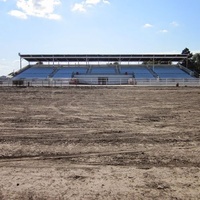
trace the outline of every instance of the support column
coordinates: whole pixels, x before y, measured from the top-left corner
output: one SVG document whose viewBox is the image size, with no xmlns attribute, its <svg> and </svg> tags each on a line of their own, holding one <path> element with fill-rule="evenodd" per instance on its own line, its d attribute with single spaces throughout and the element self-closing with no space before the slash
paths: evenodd
<svg viewBox="0 0 200 200">
<path fill-rule="evenodd" d="M 20 69 L 22 69 L 22 58 L 20 56 Z"/>
<path fill-rule="evenodd" d="M 17 54 L 20 56 L 20 70 L 22 67 L 22 59 L 20 53 Z"/>
<path fill-rule="evenodd" d="M 188 59 L 187 57 L 186 64 L 187 69 L 188 67 Z"/>
<path fill-rule="evenodd" d="M 154 56 L 153 59 L 153 72 L 154 70 L 154 63 L 155 65 L 154 60 Z"/>
</svg>

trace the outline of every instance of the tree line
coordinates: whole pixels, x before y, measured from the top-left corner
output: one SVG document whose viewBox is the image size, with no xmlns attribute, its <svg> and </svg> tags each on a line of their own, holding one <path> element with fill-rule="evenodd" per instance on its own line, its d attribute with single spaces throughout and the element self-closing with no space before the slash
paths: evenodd
<svg viewBox="0 0 200 200">
<path fill-rule="evenodd" d="M 182 65 L 199 74 L 200 74 L 200 53 L 196 53 L 194 54 L 191 52 L 190 51 L 188 48 L 185 48 L 182 52 L 182 54 L 187 54 L 188 56 L 188 61 L 183 61 Z"/>
</svg>

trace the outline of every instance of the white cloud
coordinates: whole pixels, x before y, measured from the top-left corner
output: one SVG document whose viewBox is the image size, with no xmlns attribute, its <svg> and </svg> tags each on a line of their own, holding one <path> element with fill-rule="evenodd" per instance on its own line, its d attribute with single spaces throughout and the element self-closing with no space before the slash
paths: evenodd
<svg viewBox="0 0 200 200">
<path fill-rule="evenodd" d="M 170 23 L 171 26 L 178 27 L 180 25 L 175 21 L 174 21 Z"/>
<path fill-rule="evenodd" d="M 84 4 L 82 3 L 78 3 L 74 4 L 74 6 L 72 7 L 72 11 L 86 12 L 86 8 Z"/>
<path fill-rule="evenodd" d="M 61 18 L 61 16 L 57 14 L 49 14 L 48 19 L 55 20 L 60 20 Z"/>
<path fill-rule="evenodd" d="M 168 30 L 164 29 L 162 30 L 158 31 L 161 33 L 168 33 Z"/>
<path fill-rule="evenodd" d="M 103 3 L 108 4 L 109 4 L 111 3 L 107 0 L 103 0 Z"/>
<path fill-rule="evenodd" d="M 82 2 L 78 3 L 76 3 L 73 5 L 71 10 L 73 11 L 86 12 L 88 8 L 95 6 L 98 4 L 102 3 L 105 4 L 110 4 L 109 0 L 83 0 Z"/>
<path fill-rule="evenodd" d="M 86 4 L 91 4 L 95 5 L 101 2 L 101 0 L 86 0 L 85 3 Z"/>
<path fill-rule="evenodd" d="M 23 19 L 27 19 L 27 15 L 24 13 L 18 10 L 13 10 L 8 13 L 9 14 L 12 16 Z"/>
<path fill-rule="evenodd" d="M 144 28 L 152 28 L 153 26 L 153 25 L 146 23 L 148 24 L 143 25 Z"/>
<path fill-rule="evenodd" d="M 61 4 L 61 1 L 59 0 L 17 0 L 17 6 L 18 10 L 13 10 L 9 12 L 10 15 L 21 18 L 25 19 L 29 17 L 27 16 L 32 16 L 44 18 L 57 20 L 61 19 L 61 16 L 57 14 L 54 13 L 54 11 L 55 7 Z"/>
</svg>

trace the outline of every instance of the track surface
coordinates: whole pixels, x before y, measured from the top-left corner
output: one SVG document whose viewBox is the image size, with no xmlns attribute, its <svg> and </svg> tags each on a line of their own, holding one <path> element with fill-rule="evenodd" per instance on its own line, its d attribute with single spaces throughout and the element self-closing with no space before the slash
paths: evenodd
<svg viewBox="0 0 200 200">
<path fill-rule="evenodd" d="M 80 87 L 58 88 L 19 88 L 0 88 L 0 199 L 86 199 L 200 199 L 200 108 L 200 89 L 187 87 Z"/>
</svg>

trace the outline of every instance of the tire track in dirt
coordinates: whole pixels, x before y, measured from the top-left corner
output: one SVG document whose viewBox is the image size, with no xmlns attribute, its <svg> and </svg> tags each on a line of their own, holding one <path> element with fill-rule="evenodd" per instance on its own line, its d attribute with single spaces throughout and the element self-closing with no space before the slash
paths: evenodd
<svg viewBox="0 0 200 200">
<path fill-rule="evenodd" d="M 57 114 L 61 115 L 65 115 L 65 113 L 60 110 L 56 105 L 58 102 L 59 101 L 55 101 L 54 103 L 54 99 L 56 98 L 54 98 L 56 90 L 55 92 L 54 89 L 51 93 L 51 96 L 52 102 L 49 107 L 49 108 L 54 110 Z"/>
<path fill-rule="evenodd" d="M 76 94 L 71 94 L 70 96 L 70 100 L 69 98 L 65 100 L 63 99 L 55 101 L 57 102 L 52 101 L 57 98 L 56 94 L 56 91 L 53 90 L 51 94 L 52 103 L 50 104 L 49 108 L 53 109 L 57 114 L 62 115 L 66 115 L 66 110 L 62 111 L 61 108 L 57 108 L 61 106 L 60 105 L 58 106 L 59 103 L 65 107 L 66 108 L 70 108 L 70 112 L 77 111 L 77 107 L 78 108 L 80 103 L 80 99 L 78 99 L 76 98 Z M 55 96 L 56 98 L 54 98 Z"/>
<path fill-rule="evenodd" d="M 139 154 L 143 152 L 137 151 L 112 151 L 110 152 L 94 152 L 74 154 L 61 155 L 57 155 L 41 156 L 16 156 L 8 157 L 10 156 L 4 157 L 0 157 L 0 161 L 2 162 L 11 161 L 17 161 L 30 160 L 34 159 L 35 160 L 54 159 L 71 158 L 85 157 L 90 156 L 110 156 L 118 154 L 122 154 L 133 153 L 138 155 Z"/>
<path fill-rule="evenodd" d="M 167 167 L 171 168 L 176 167 L 200 167 L 200 163 L 196 163 L 187 161 L 188 160 L 175 159 L 171 159 L 168 163 L 164 162 L 163 161 L 160 157 L 160 161 L 155 163 L 156 162 L 151 162 L 152 157 L 148 158 L 147 151 L 111 151 L 109 152 L 94 152 L 74 154 L 60 155 L 51 155 L 37 156 L 39 155 L 33 156 L 24 156 L 8 157 L 10 156 L 4 157 L 0 157 L 0 164 L 3 163 L 11 163 L 16 162 L 37 161 L 55 161 L 60 160 L 67 161 L 73 164 L 74 163 L 82 165 L 83 164 L 99 166 L 104 165 L 111 165 L 130 166 L 134 166 L 143 169 L 149 169 L 153 167 Z M 98 159 L 91 162 L 92 161 L 84 160 L 85 159 L 89 159 L 91 158 L 98 158 Z M 108 158 L 112 161 L 102 160 L 100 159 L 106 159 L 104 158 Z"/>
</svg>

